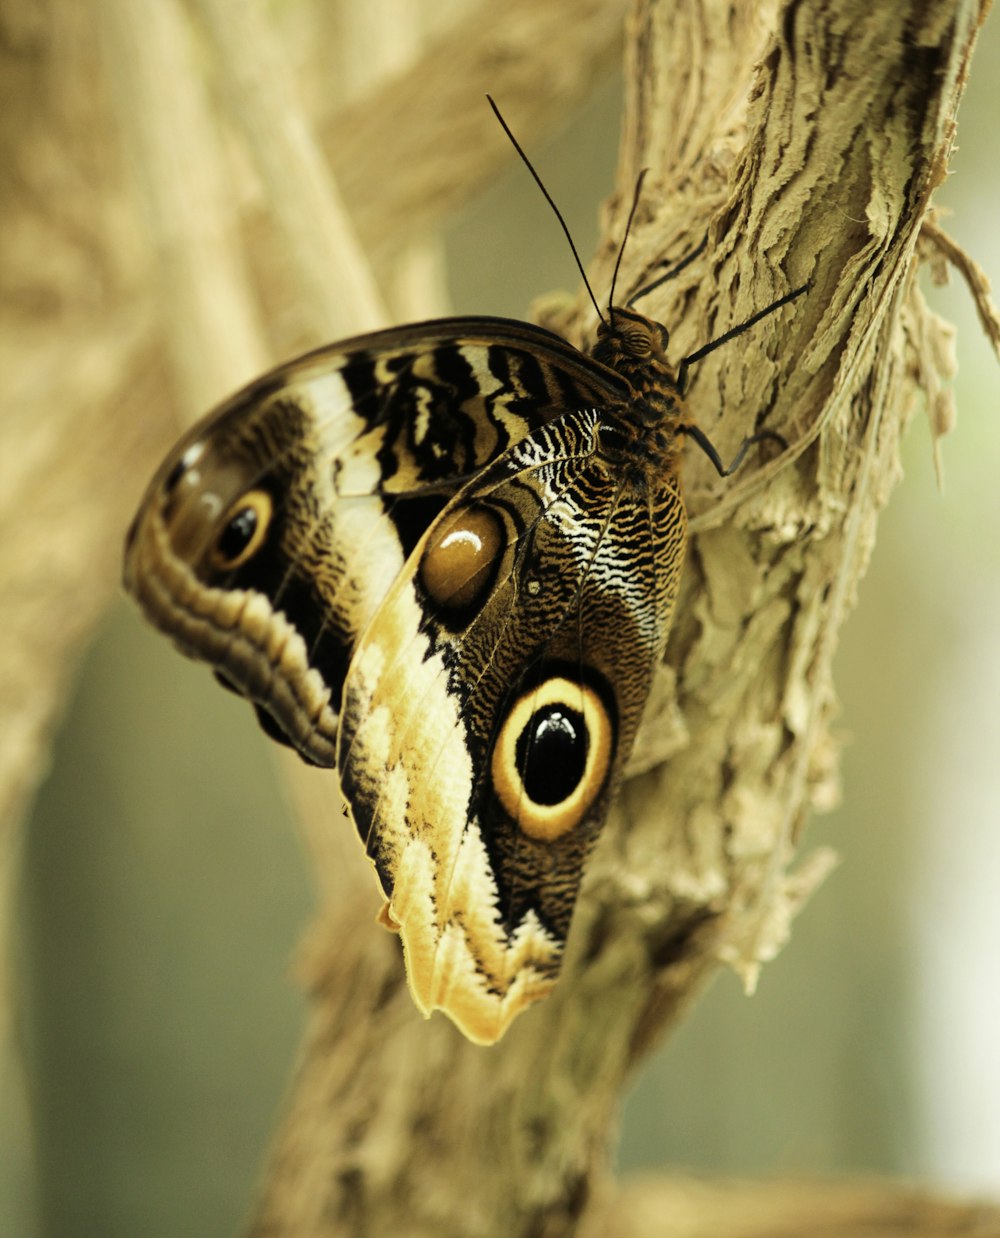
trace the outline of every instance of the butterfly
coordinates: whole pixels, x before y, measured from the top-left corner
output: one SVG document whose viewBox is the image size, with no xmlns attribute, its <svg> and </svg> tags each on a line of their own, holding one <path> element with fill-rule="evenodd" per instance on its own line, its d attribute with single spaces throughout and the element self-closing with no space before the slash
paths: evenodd
<svg viewBox="0 0 1000 1238">
<path fill-rule="evenodd" d="M 695 440 L 723 476 L 736 468 L 750 445 L 774 433 L 751 434 L 728 469 L 687 413 L 684 394 L 689 366 L 806 290 L 796 289 L 672 367 L 667 358 L 668 330 L 634 309 L 633 302 L 694 260 L 700 248 L 621 305 L 610 304 L 588 354 L 542 327 L 503 318 L 462 317 L 412 324 L 335 343 L 279 366 L 227 400 L 181 438 L 155 473 L 127 535 L 123 583 L 145 614 L 183 653 L 210 664 L 223 684 L 252 701 L 264 730 L 315 765 L 337 769 L 343 796 L 386 898 L 381 922 L 400 933 L 411 995 L 425 1015 L 439 1008 L 475 1043 L 495 1043 L 521 1011 L 550 992 L 556 981 L 584 867 L 620 782 L 670 629 L 688 537 L 679 462 L 685 436 Z"/>
</svg>

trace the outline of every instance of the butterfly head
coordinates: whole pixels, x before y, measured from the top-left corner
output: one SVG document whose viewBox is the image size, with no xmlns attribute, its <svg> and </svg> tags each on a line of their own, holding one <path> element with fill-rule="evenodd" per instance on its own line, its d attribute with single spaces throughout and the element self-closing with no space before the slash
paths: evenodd
<svg viewBox="0 0 1000 1238">
<path fill-rule="evenodd" d="M 597 340 L 592 350 L 593 358 L 631 380 L 635 387 L 644 388 L 657 381 L 671 383 L 673 372 L 666 355 L 670 335 L 666 327 L 630 308 L 611 306 L 607 320 L 598 325 Z"/>
</svg>

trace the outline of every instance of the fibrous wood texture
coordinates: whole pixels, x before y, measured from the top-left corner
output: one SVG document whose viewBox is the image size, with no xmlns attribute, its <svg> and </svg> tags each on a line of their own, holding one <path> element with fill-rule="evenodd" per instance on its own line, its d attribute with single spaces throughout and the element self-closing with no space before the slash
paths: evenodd
<svg viewBox="0 0 1000 1238">
<path fill-rule="evenodd" d="M 830 661 L 894 480 L 900 431 L 927 392 L 937 425 L 949 419 L 938 380 L 949 364 L 947 338 L 921 300 L 913 276 L 933 191 L 946 172 L 957 105 L 985 4 L 974 1 L 634 2 L 625 28 L 627 98 L 617 187 L 591 280 L 606 290 L 638 168 L 651 169 L 618 287 L 631 289 L 708 236 L 706 255 L 641 305 L 671 326 L 680 357 L 806 280 L 810 295 L 697 367 L 692 412 L 727 457 L 754 425 L 779 429 L 791 446 L 778 460 L 763 454 L 724 486 L 692 457 L 686 483 L 695 532 L 670 653 L 625 793 L 591 865 L 559 991 L 488 1051 L 470 1046 L 440 1017 L 423 1024 L 406 994 L 397 943 L 372 925 L 370 876 L 355 893 L 337 868 L 344 831 L 329 830 L 329 795 L 308 835 L 324 888 L 337 891 L 314 928 L 307 965 L 316 1009 L 251 1228 L 256 1235 L 664 1233 L 677 1197 L 618 1196 L 606 1170 L 608 1141 L 624 1081 L 721 961 L 749 979 L 785 940 L 791 918 L 831 863 L 823 853 L 795 861 L 799 832 L 810 807 L 830 801 L 835 782 Z M 75 652 L 113 588 L 121 529 L 177 418 L 190 417 L 267 361 L 324 335 L 323 282 L 296 314 L 277 254 L 309 253 L 309 230 L 325 228 L 323 189 L 286 246 L 249 188 L 243 202 L 221 192 L 213 168 L 227 152 L 200 66 L 214 63 L 224 106 L 240 111 L 239 41 L 220 37 L 222 4 L 149 0 L 161 33 L 152 42 L 124 0 L 103 0 L 97 25 L 69 2 L 22 8 L 9 2 L 4 53 L 24 100 L 6 111 L 4 313 L 13 399 L 4 422 L 1 561 L 10 607 L 3 654 L 0 807 L 12 823 L 30 793 Z M 622 19 L 618 4 L 510 2 L 500 18 L 473 11 L 413 67 L 350 112 L 312 126 L 360 239 L 381 261 L 490 174 L 499 157 L 485 109 L 468 106 L 487 86 L 517 103 L 522 138 L 574 102 L 609 55 Z M 131 211 L 119 153 L 103 138 L 116 115 L 142 183 L 146 230 Z M 247 161 L 280 155 L 275 193 L 315 168 L 313 147 L 253 153 Z M 583 302 L 548 311 L 547 320 L 583 343 L 593 329 L 593 311 Z M 282 89 L 280 57 L 265 75 L 293 130 L 309 121 Z M 183 130 L 133 113 L 140 107 L 187 117 Z M 97 34 L 102 38 L 107 76 L 92 88 Z M 165 201 L 183 155 L 186 193 Z M 162 64 L 132 62 L 136 40 Z M 757 1233 L 803 1232 L 773 1219 Z M 248 237 L 254 260 L 229 241 Z"/>
</svg>

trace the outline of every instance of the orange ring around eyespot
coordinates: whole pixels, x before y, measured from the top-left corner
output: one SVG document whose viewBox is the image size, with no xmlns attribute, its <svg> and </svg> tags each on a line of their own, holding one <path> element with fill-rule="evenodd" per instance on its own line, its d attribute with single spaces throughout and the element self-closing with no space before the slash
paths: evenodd
<svg viewBox="0 0 1000 1238">
<path fill-rule="evenodd" d="M 562 675 L 554 675 L 518 698 L 507 714 L 494 745 L 491 761 L 491 775 L 494 790 L 503 808 L 525 836 L 550 843 L 562 837 L 579 825 L 604 787 L 613 752 L 613 724 L 602 697 L 587 684 L 573 681 Z M 583 771 L 571 794 L 557 804 L 540 804 L 528 798 L 517 762 L 517 743 L 525 728 L 540 709 L 559 703 L 583 717 L 587 735 L 587 752 Z"/>
</svg>

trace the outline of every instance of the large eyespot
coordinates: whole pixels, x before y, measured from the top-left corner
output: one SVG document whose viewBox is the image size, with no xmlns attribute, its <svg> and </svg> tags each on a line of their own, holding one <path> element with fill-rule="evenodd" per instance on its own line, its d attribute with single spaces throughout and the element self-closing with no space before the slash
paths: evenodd
<svg viewBox="0 0 1000 1238">
<path fill-rule="evenodd" d="M 421 582 L 433 603 L 447 611 L 467 611 L 478 608 L 494 582 L 505 547 L 505 533 L 501 517 L 488 507 L 463 507 L 443 518 L 433 530 L 424 549 L 419 569 Z"/>
<path fill-rule="evenodd" d="M 555 674 L 518 698 L 502 724 L 492 754 L 491 771 L 494 789 L 504 809 L 527 837 L 552 842 L 575 828 L 584 818 L 604 786 L 613 754 L 613 726 L 606 704 L 592 687 Z"/>
<path fill-rule="evenodd" d="M 232 571 L 241 566 L 256 554 L 265 540 L 273 515 L 273 501 L 268 491 L 257 489 L 248 492 L 232 504 L 224 518 L 210 554 L 212 566 L 217 570 Z"/>
</svg>

